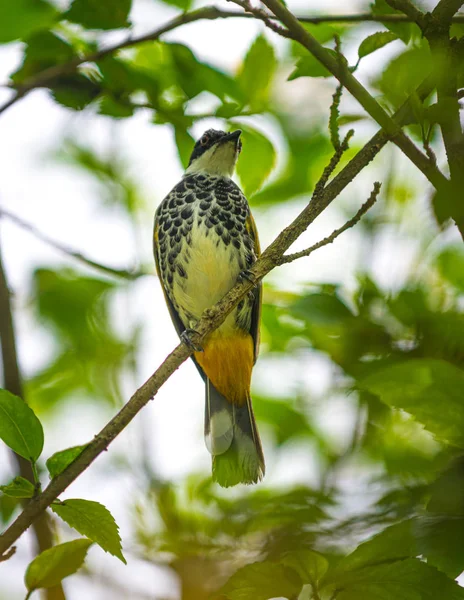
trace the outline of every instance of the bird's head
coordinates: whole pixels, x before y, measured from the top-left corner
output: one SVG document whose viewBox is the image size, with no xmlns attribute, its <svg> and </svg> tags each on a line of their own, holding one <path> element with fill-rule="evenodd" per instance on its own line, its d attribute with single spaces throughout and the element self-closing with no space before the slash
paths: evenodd
<svg viewBox="0 0 464 600">
<path fill-rule="evenodd" d="M 241 150 L 242 144 L 240 140 L 241 130 L 237 130 L 230 133 L 212 129 L 208 129 L 196 143 L 192 152 L 186 173 L 203 172 L 213 175 L 231 176 L 233 172 L 238 156 Z"/>
</svg>

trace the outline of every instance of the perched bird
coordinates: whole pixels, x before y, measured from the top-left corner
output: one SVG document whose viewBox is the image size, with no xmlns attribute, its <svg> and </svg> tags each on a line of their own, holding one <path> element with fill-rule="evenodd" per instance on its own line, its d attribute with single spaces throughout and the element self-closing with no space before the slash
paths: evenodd
<svg viewBox="0 0 464 600">
<path fill-rule="evenodd" d="M 174 326 L 183 340 L 190 344 L 189 335 L 204 311 L 220 300 L 236 283 L 239 278 L 245 276 L 260 252 L 257 232 L 246 197 L 231 178 L 241 149 L 240 130 L 229 133 L 210 129 L 195 143 L 188 167 L 181 180 L 164 199 L 156 211 L 154 230 L 154 253 L 157 270 Z M 258 355 L 261 302 L 261 284 L 236 306 L 220 327 L 206 338 L 201 349 L 196 347 L 192 357 L 205 383 L 205 440 L 207 448 L 212 455 L 213 477 L 221 486 L 227 487 L 242 483 L 249 484 L 258 482 L 264 476 L 265 468 L 263 452 L 253 412 L 250 391 L 252 369 Z"/>
</svg>

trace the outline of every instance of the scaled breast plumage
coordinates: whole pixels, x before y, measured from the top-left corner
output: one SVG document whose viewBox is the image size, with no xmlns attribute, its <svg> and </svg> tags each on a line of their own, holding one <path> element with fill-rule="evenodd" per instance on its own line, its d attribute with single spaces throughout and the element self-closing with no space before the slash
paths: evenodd
<svg viewBox="0 0 464 600">
<path fill-rule="evenodd" d="M 163 201 L 156 212 L 158 257 L 160 272 L 166 291 L 179 313 L 185 325 L 201 316 L 202 312 L 220 299 L 234 284 L 239 273 L 250 267 L 256 258 L 253 240 L 246 226 L 249 215 L 248 203 L 236 184 L 229 178 L 199 174 L 191 174 L 185 176 Z"/>
</svg>

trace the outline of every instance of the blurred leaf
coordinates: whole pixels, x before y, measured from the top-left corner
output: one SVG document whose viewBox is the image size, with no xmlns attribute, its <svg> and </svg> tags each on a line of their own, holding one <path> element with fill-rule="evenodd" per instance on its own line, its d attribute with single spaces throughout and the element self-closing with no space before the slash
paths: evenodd
<svg viewBox="0 0 464 600">
<path fill-rule="evenodd" d="M 301 23 L 301 26 L 313 36 L 320 44 L 324 44 L 330 41 L 334 41 L 336 35 L 341 38 L 345 32 L 349 31 L 349 28 L 344 23 L 326 23 L 322 22 L 317 24 L 309 23 Z M 307 50 L 300 44 L 292 41 L 292 48 L 295 56 L 306 54 Z"/>
<path fill-rule="evenodd" d="M 218 117 L 228 119 L 240 115 L 241 111 L 241 107 L 238 103 L 232 102 L 225 102 L 219 106 L 214 114 Z"/>
<path fill-rule="evenodd" d="M 440 438 L 462 447 L 464 443 L 464 408 L 462 400 L 462 391 L 464 387 L 464 371 L 442 360 L 419 359 L 408 361 L 385 368 L 375 372 L 358 382 L 359 386 L 379 396 L 382 401 L 390 406 L 402 409 L 412 414 L 430 431 Z"/>
<path fill-rule="evenodd" d="M 291 123 L 285 117 L 279 116 L 279 122 L 288 145 L 289 149 L 286 163 L 276 180 L 268 184 L 264 189 L 253 196 L 252 201 L 253 206 L 263 206 L 289 201 L 296 196 L 305 194 L 309 195 L 314 185 L 328 162 L 333 150 L 327 133 L 321 131 L 317 128 L 303 129 L 300 123 Z"/>
<path fill-rule="evenodd" d="M 77 74 L 61 77 L 54 84 L 52 90 L 52 95 L 56 102 L 68 108 L 76 110 L 82 110 L 87 106 L 101 93 L 101 86 L 83 74 L 77 73 Z"/>
<path fill-rule="evenodd" d="M 308 51 L 307 55 L 300 58 L 297 63 L 294 70 L 287 79 L 292 81 L 298 78 L 307 76 L 312 77 L 327 77 L 332 76 L 331 72 L 311 54 Z M 325 49 L 329 52 L 336 58 L 339 58 L 336 52 L 329 49 Z"/>
<path fill-rule="evenodd" d="M 358 49 L 358 55 L 359 59 L 360 59 L 383 47 L 388 44 L 398 39 L 398 38 L 394 33 L 386 31 L 377 32 L 369 36 L 362 41 Z"/>
<path fill-rule="evenodd" d="M 338 324 L 346 319 L 352 318 L 352 313 L 340 299 L 333 295 L 316 293 L 301 297 L 293 306 L 296 315 L 301 316 L 315 324 L 328 325 Z"/>
<path fill-rule="evenodd" d="M 419 552 L 427 558 L 427 562 L 445 573 L 453 579 L 460 575 L 464 569 L 464 547 L 462 542 L 464 538 L 464 517 L 442 516 L 422 516 L 416 521 L 414 531 L 418 541 L 418 546 Z"/>
<path fill-rule="evenodd" d="M 285 567 L 279 564 L 270 562 L 255 562 L 240 569 L 230 578 L 221 591 L 222 594 L 231 600 L 249 600 L 251 597 L 254 600 L 266 600 L 279 597 L 290 598 L 297 596 L 301 589 L 302 585 L 298 578 L 291 569 Z"/>
<path fill-rule="evenodd" d="M 276 159 L 276 152 L 274 147 L 270 141 L 263 134 L 243 123 L 235 123 L 243 132 L 242 140 L 243 142 L 243 154 L 237 165 L 237 173 L 240 179 L 245 195 L 249 197 L 260 188 L 273 169 Z"/>
<path fill-rule="evenodd" d="M 128 163 L 124 160 L 124 156 L 114 151 L 108 155 L 107 153 L 99 153 L 87 146 L 82 146 L 67 139 L 55 158 L 84 172 L 100 184 L 101 194 L 104 202 L 111 206 L 121 207 L 131 215 L 142 206 L 142 200 L 136 182 L 129 173 Z M 71 274 L 72 270 L 62 271 Z"/>
<path fill-rule="evenodd" d="M 464 596 L 464 589 L 459 587 L 456 582 L 448 578 L 441 572 L 417 559 L 408 559 L 392 563 L 367 567 L 357 570 L 344 573 L 340 576 L 330 579 L 330 583 L 341 591 L 337 595 L 337 600 L 360 600 L 360 598 L 368 598 L 372 600 L 434 600 L 438 598 L 442 600 L 462 600 Z"/>
<path fill-rule="evenodd" d="M 408 49 L 396 57 L 392 59 L 375 83 L 390 101 L 396 105 L 404 101 L 419 85 L 430 72 L 432 68 L 432 58 L 428 46 L 424 45 Z"/>
<path fill-rule="evenodd" d="M 79 539 L 57 545 L 40 553 L 28 566 L 25 575 L 25 581 L 28 591 L 44 588 L 51 588 L 56 586 L 65 578 L 79 570 L 85 559 L 88 549 L 93 542 L 87 539 Z"/>
<path fill-rule="evenodd" d="M 464 517 L 464 459 L 461 455 L 449 465 L 437 478 L 430 486 L 429 491 L 429 500 L 427 506 L 427 512 L 442 516 L 444 515 Z"/>
<path fill-rule="evenodd" d="M 45 29 L 51 26 L 56 19 L 58 13 L 54 6 L 43 0 L 15 0 L 11 2 L 4 0 L 0 4 L 0 44 L 9 42 L 20 38 L 25 39 L 38 30 Z"/>
<path fill-rule="evenodd" d="M 277 61 L 273 47 L 264 35 L 260 34 L 253 42 L 246 55 L 242 66 L 237 76 L 237 80 L 252 110 L 263 110 L 267 104 L 268 100 L 269 92 L 277 66 Z"/>
<path fill-rule="evenodd" d="M 176 43 L 163 44 L 170 55 L 170 59 L 172 66 L 172 74 L 180 88 L 184 91 L 188 98 L 192 98 L 204 92 L 209 92 L 222 100 L 228 96 L 239 100 L 243 100 L 243 95 L 236 81 L 230 76 L 218 69 L 208 64 L 198 60 L 190 48 L 184 45 Z"/>
<path fill-rule="evenodd" d="M 105 95 L 100 100 L 98 106 L 98 110 L 99 114 L 112 117 L 117 119 L 120 118 L 126 118 L 132 116 L 134 113 L 134 109 L 131 105 L 115 99 L 109 96 Z"/>
<path fill-rule="evenodd" d="M 303 583 L 312 585 L 319 582 L 328 570 L 329 564 L 326 558 L 320 553 L 310 550 L 303 549 L 288 553 L 282 559 L 282 564 L 295 570 L 299 575 Z"/>
<path fill-rule="evenodd" d="M 49 472 L 50 477 L 53 478 L 60 474 L 63 471 L 78 457 L 87 446 L 88 445 L 81 445 L 68 448 L 62 451 L 57 452 L 47 459 L 46 466 Z"/>
<path fill-rule="evenodd" d="M 119 528 L 109 510 L 104 506 L 97 502 L 79 499 L 68 499 L 62 502 L 52 504 L 51 509 L 70 526 L 96 543 L 104 550 L 117 557 L 126 565 L 126 561 L 122 553 L 121 541 L 119 533 Z"/>
<path fill-rule="evenodd" d="M 195 141 L 188 131 L 179 126 L 174 128 L 175 134 L 175 139 L 178 152 L 181 163 L 184 169 L 188 167 L 190 156 L 193 150 L 194 144 L 195 146 Z"/>
<path fill-rule="evenodd" d="M 291 400 L 286 400 L 268 399 L 254 395 L 254 410 L 256 418 L 261 421 L 265 422 L 272 426 L 276 437 L 277 444 L 280 446 L 292 438 L 311 435 L 313 432 L 304 415 L 293 407 Z"/>
<path fill-rule="evenodd" d="M 56 349 L 51 362 L 27 382 L 27 393 L 32 405 L 43 410 L 52 408 L 57 402 L 72 399 L 73 395 L 80 394 L 92 398 L 92 402 L 116 403 L 121 401 L 120 385 L 124 370 L 133 355 L 137 330 L 131 333 L 128 341 L 119 338 L 112 328 L 110 318 L 111 291 L 117 289 L 116 283 L 91 277 L 81 277 L 70 268 L 54 270 L 37 269 L 33 279 L 36 315 L 38 320 L 54 338 Z"/>
<path fill-rule="evenodd" d="M 35 488 L 33 484 L 28 480 L 23 477 L 19 476 L 13 479 L 10 483 L 6 485 L 0 486 L 0 491 L 4 494 L 11 497 L 18 498 L 32 498 L 35 492 Z"/>
<path fill-rule="evenodd" d="M 11 79 L 15 84 L 19 84 L 29 77 L 34 75 L 43 70 L 52 66 L 68 62 L 75 57 L 74 47 L 71 44 L 52 32 L 47 31 L 38 33 L 28 39 L 26 47 L 23 61 L 19 69 L 11 75 Z"/>
<path fill-rule="evenodd" d="M 456 245 L 456 246 L 445 248 L 437 257 L 436 261 L 441 275 L 462 292 L 464 292 L 464 251 L 460 245 Z"/>
<path fill-rule="evenodd" d="M 17 508 L 21 508 L 20 499 L 1 494 L 0 497 L 0 523 L 6 525 L 10 520 L 13 514 Z"/>
<path fill-rule="evenodd" d="M 20 398 L 12 394 L 5 390 L 0 389 L 0 438 L 15 452 L 27 460 L 34 462 L 38 459 L 43 449 L 44 437 L 42 425 L 30 407 Z"/>
<path fill-rule="evenodd" d="M 328 576 L 330 580 L 332 577 L 336 579 L 341 573 L 354 571 L 371 565 L 375 565 L 382 562 L 389 562 L 417 556 L 418 552 L 417 545 L 413 532 L 413 520 L 409 519 L 408 520 L 395 524 L 385 529 L 373 537 L 359 545 L 352 553 L 343 558 L 337 565 L 334 572 Z"/>
<path fill-rule="evenodd" d="M 128 17 L 132 4 L 132 0 L 112 0 L 110 6 L 100 0 L 73 0 L 69 9 L 64 15 L 64 17 L 89 29 L 100 29 L 104 30 L 120 28 L 129 26 Z"/>
</svg>

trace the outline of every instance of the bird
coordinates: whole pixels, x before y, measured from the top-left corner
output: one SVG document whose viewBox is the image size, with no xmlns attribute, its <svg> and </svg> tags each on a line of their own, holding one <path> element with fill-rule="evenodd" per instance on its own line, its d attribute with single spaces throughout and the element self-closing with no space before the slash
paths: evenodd
<svg viewBox="0 0 464 600">
<path fill-rule="evenodd" d="M 192 358 L 205 384 L 205 415 L 204 434 L 206 446 L 212 456 L 212 478 L 222 487 L 258 483 L 265 475 L 265 460 L 253 411 L 250 389 L 252 370 L 258 355 L 262 292 L 261 283 L 255 286 L 217 329 L 206 337 L 201 348 L 194 346 L 191 339 L 196 324 L 204 312 L 213 306 L 240 280 L 250 277 L 249 270 L 260 254 L 258 233 L 247 199 L 239 187 L 231 178 L 242 147 L 241 130 L 229 132 L 209 129 L 196 141 L 187 167 L 180 181 L 162 201 L 155 213 L 153 244 L 156 268 L 173 324 L 180 338 L 194 349 Z"/>
</svg>

